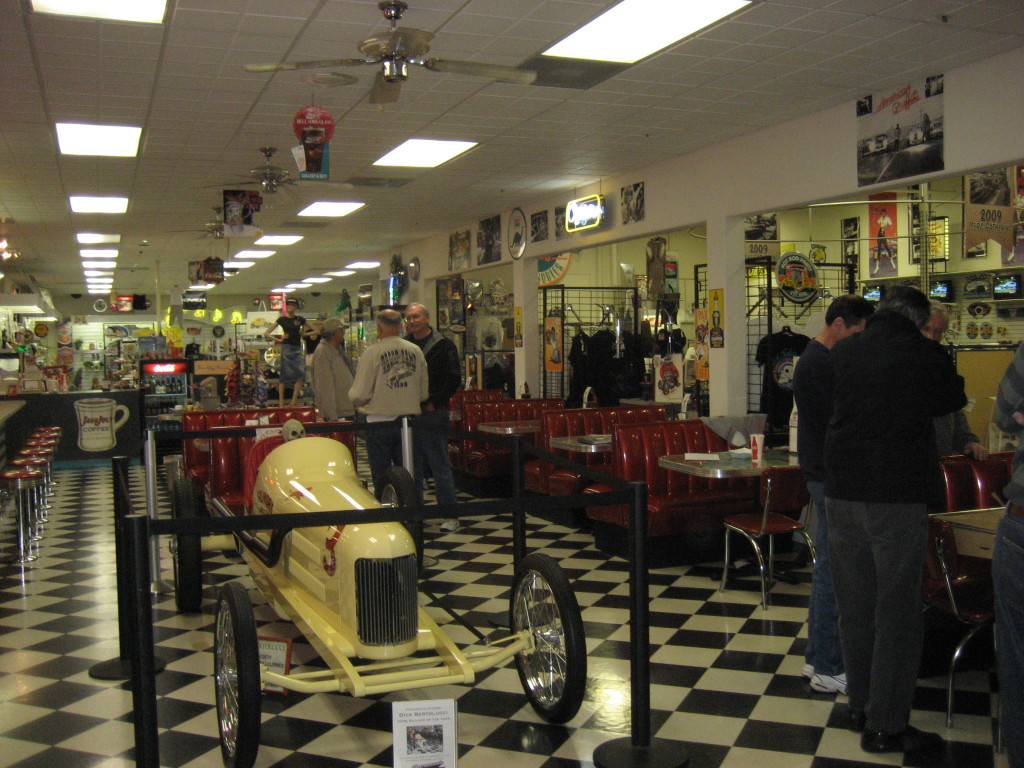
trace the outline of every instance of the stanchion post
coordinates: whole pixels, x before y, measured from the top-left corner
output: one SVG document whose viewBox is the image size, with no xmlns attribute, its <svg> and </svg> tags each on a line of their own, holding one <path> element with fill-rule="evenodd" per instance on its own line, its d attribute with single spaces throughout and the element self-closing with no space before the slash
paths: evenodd
<svg viewBox="0 0 1024 768">
<path fill-rule="evenodd" d="M 133 568 L 130 543 L 124 521 L 132 512 L 128 486 L 129 457 L 120 456 L 112 458 L 112 482 L 113 492 L 117 603 L 118 609 L 119 657 L 95 664 L 89 671 L 90 678 L 104 680 L 126 680 L 132 677 L 131 640 L 135 634 L 135 628 L 132 596 Z M 158 657 L 155 661 L 156 672 L 162 671 L 166 663 L 164 659 Z"/>
<path fill-rule="evenodd" d="M 516 504 L 516 509 L 513 515 L 513 561 L 514 569 L 518 569 L 519 565 L 526 556 L 526 527 L 525 520 L 526 516 L 520 504 Z M 514 434 L 511 455 L 512 472 L 511 481 L 512 499 L 517 502 L 523 497 L 523 462 L 522 437 Z"/>
<path fill-rule="evenodd" d="M 651 739 L 650 727 L 649 632 L 649 596 L 647 544 L 647 489 L 645 484 L 634 482 L 630 484 L 633 494 L 629 519 L 628 545 L 630 556 L 630 645 L 631 695 L 631 739 L 614 739 L 597 746 L 593 756 L 596 768 L 682 768 L 688 764 L 689 756 L 683 744 L 665 739 Z"/>
<path fill-rule="evenodd" d="M 157 463 L 155 430 L 149 429 L 146 433 L 146 439 L 144 445 L 146 505 L 146 513 L 151 520 L 157 519 L 159 513 L 157 499 Z M 156 593 L 161 594 L 169 593 L 173 589 L 161 580 L 160 547 L 160 541 L 158 536 L 152 536 L 149 543 L 151 570 L 150 577 L 152 590 Z"/>
<path fill-rule="evenodd" d="M 140 514 L 133 514 L 126 517 L 127 539 L 131 549 L 132 599 L 132 611 L 135 623 L 132 647 L 132 693 L 133 697 L 136 767 L 141 768 L 160 768 L 155 677 L 156 672 L 152 618 L 152 600 L 149 577 L 149 518 Z"/>
<path fill-rule="evenodd" d="M 413 445 L 412 434 L 409 415 L 401 417 L 401 446 L 403 466 L 408 470 L 411 475 L 415 476 L 413 453 Z"/>
</svg>

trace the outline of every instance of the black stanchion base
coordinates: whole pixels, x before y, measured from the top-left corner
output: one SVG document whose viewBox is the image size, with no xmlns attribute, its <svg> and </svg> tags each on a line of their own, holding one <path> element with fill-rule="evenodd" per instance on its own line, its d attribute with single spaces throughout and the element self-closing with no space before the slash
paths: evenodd
<svg viewBox="0 0 1024 768">
<path fill-rule="evenodd" d="M 654 738 L 647 747 L 634 746 L 630 738 L 619 738 L 601 744 L 594 750 L 593 761 L 597 768 L 684 768 L 689 762 L 689 756 L 684 745 L 678 742 Z"/>
<path fill-rule="evenodd" d="M 127 680 L 132 678 L 132 664 L 130 659 L 120 658 L 121 657 L 98 663 L 89 669 L 89 676 L 94 679 L 103 680 Z M 154 673 L 160 673 L 166 666 L 166 660 L 156 655 L 154 659 Z"/>
</svg>

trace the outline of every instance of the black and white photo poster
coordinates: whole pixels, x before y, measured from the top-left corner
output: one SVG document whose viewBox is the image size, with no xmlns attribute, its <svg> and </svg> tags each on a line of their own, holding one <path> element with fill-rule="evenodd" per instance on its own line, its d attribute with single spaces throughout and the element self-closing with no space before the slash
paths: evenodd
<svg viewBox="0 0 1024 768">
<path fill-rule="evenodd" d="M 862 97 L 856 101 L 858 186 L 865 186 L 937 171 L 944 170 L 944 133 L 943 76 L 939 74 L 887 91 Z"/>
</svg>

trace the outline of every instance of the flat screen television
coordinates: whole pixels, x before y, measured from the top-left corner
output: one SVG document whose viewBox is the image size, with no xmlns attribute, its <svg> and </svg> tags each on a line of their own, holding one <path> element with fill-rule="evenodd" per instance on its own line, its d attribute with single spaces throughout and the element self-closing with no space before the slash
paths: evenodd
<svg viewBox="0 0 1024 768">
<path fill-rule="evenodd" d="M 873 285 L 865 285 L 863 291 L 863 298 L 869 301 L 876 302 L 880 301 L 884 295 L 885 290 L 883 285 L 879 284 L 875 284 Z"/>
<path fill-rule="evenodd" d="M 928 294 L 929 298 L 944 302 L 952 301 L 954 296 L 953 284 L 951 280 L 945 279 L 940 280 L 935 280 L 931 282 Z"/>
<path fill-rule="evenodd" d="M 1014 299 L 1021 298 L 1022 293 L 1021 288 L 1021 277 L 1020 273 L 998 274 L 994 280 L 992 293 L 994 299 Z"/>
</svg>

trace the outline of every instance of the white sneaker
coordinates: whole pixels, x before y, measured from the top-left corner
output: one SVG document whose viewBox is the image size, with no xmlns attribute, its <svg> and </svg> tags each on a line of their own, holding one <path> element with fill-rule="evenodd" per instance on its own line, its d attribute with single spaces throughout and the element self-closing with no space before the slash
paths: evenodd
<svg viewBox="0 0 1024 768">
<path fill-rule="evenodd" d="M 835 693 L 846 694 L 847 688 L 847 679 L 845 673 L 833 676 L 816 673 L 810 678 L 810 687 L 816 691 L 826 693 Z"/>
<path fill-rule="evenodd" d="M 814 666 L 808 663 L 804 663 L 802 669 L 802 676 L 805 678 L 810 678 L 814 677 Z"/>
<path fill-rule="evenodd" d="M 440 527 L 442 531 L 447 532 L 452 532 L 458 530 L 459 526 L 459 523 L 457 519 L 445 519 L 442 523 Z"/>
</svg>

